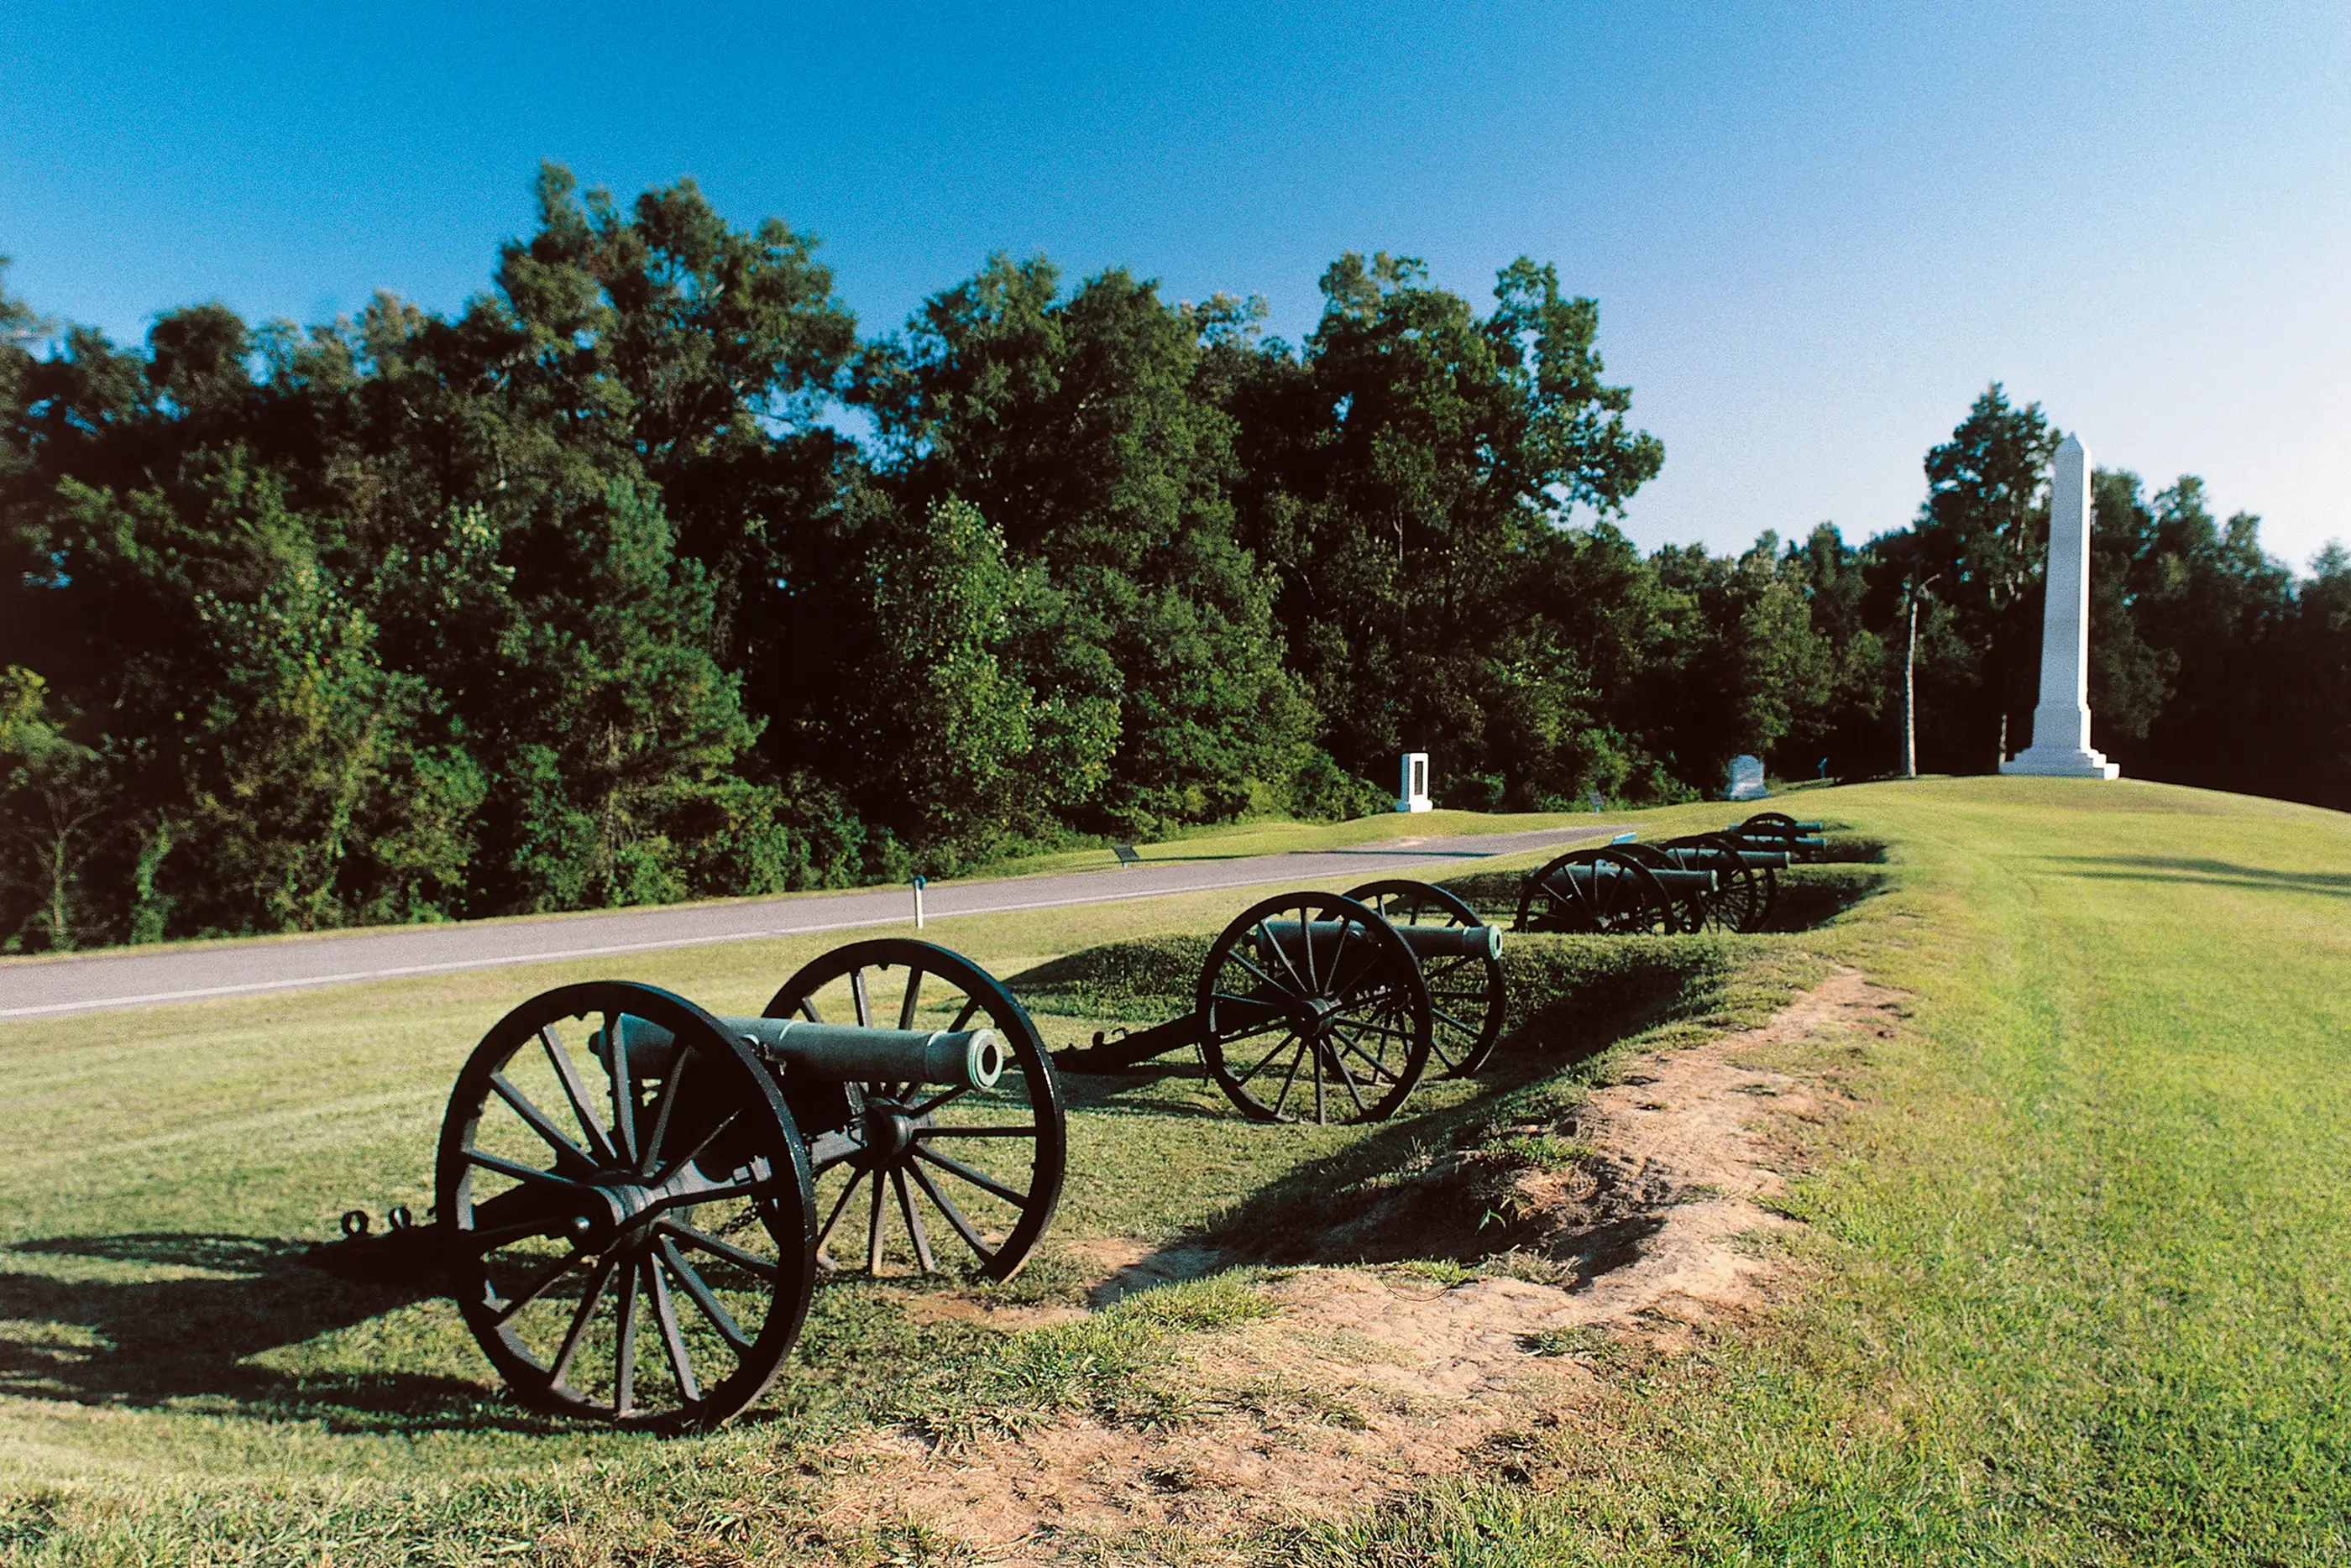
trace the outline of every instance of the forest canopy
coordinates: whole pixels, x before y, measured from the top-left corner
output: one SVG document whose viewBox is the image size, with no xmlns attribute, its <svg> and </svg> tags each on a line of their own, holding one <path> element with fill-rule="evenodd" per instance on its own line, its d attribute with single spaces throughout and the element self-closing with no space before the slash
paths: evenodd
<svg viewBox="0 0 2351 1568">
<path fill-rule="evenodd" d="M 1926 497 L 1910 524 L 1851 545 L 1832 524 L 1720 558 L 1698 547 L 1638 551 L 1614 524 L 1666 459 L 1599 354 L 1599 309 L 1531 259 L 1510 263 L 1482 303 L 1437 286 L 1413 257 L 1345 254 L 1323 273 L 1322 317 L 1301 343 L 1265 335 L 1257 300 L 1172 301 L 1123 268 L 1072 281 L 1043 258 L 992 257 L 891 333 L 862 335 L 810 238 L 775 220 L 737 230 L 686 181 L 624 205 L 549 165 L 538 177 L 536 232 L 500 248 L 490 288 L 448 317 L 381 294 L 354 320 L 249 323 L 216 302 L 164 312 L 136 348 L 45 320 L 0 284 L 0 940 L 9 951 L 605 906 L 949 873 L 1026 847 L 1278 812 L 1329 819 L 1380 808 L 1400 750 L 1435 752 L 1444 804 L 1495 810 L 1687 798 L 1717 786 L 1732 754 L 1760 753 L 1782 775 L 1868 776 L 1894 766 L 1912 587 L 1917 584 L 1919 766 L 1980 773 L 2026 742 L 2035 675 L 2051 421 L 1991 386 L 1926 459 Z M 2135 774 L 2351 807 L 2351 558 L 2331 547 L 2303 577 L 2262 553 L 2254 517 L 2215 519 L 2198 480 L 2095 476 L 2091 694 L 2099 744 Z"/>
</svg>

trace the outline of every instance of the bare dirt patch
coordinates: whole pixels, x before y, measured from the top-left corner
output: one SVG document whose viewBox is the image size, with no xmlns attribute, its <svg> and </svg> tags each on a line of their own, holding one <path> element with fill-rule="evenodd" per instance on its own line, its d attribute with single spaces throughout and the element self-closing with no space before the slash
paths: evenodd
<svg viewBox="0 0 2351 1568">
<path fill-rule="evenodd" d="M 1505 1207 L 1513 1276 L 1490 1272 L 1458 1283 L 1372 1262 L 1341 1262 L 1277 1272 L 1266 1285 L 1276 1316 L 1187 1341 L 1181 1371 L 1188 1407 L 1180 1417 L 1144 1428 L 1070 1415 L 1021 1433 L 941 1446 L 903 1430 L 877 1434 L 845 1452 L 826 1533 L 868 1540 L 911 1529 L 991 1563 L 1118 1560 L 1123 1555 L 1204 1563 L 1236 1562 L 1251 1532 L 1298 1521 L 1354 1515 L 1432 1476 L 1508 1463 L 1524 1432 L 1569 1418 L 1593 1377 L 1573 1356 L 1542 1354 L 1575 1343 L 1633 1343 L 1670 1354 L 1698 1334 L 1764 1309 L 1786 1282 L 1785 1258 L 1752 1240 L 1794 1224 L 1771 1209 L 1791 1174 L 1796 1125 L 1820 1118 L 1830 1088 L 1752 1061 L 1770 1050 L 1857 1031 L 1883 1033 L 1901 998 L 1849 970 L 1834 975 L 1759 1029 L 1633 1059 L 1560 1126 L 1516 1130 L 1582 1146 L 1572 1162 L 1531 1168 L 1502 1167 L 1476 1150 L 1449 1156 L 1331 1240 L 1332 1259 L 1462 1255 L 1461 1238 L 1427 1232 L 1460 1221 L 1463 1197 Z M 1100 1241 L 1081 1249 L 1103 1272 L 1092 1304 L 1214 1271 L 1223 1260 L 1196 1246 L 1159 1251 Z"/>
</svg>

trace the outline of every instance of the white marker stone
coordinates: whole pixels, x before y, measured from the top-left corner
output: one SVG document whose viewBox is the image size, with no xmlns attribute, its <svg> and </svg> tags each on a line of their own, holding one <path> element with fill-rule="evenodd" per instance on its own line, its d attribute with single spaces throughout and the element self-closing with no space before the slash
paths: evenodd
<svg viewBox="0 0 2351 1568">
<path fill-rule="evenodd" d="M 1425 812 L 1434 808 L 1428 792 L 1428 754 L 1424 753 L 1408 753 L 1402 755 L 1399 794 L 1394 808 L 1398 813 Z"/>
<path fill-rule="evenodd" d="M 1761 759 L 1750 754 L 1742 754 L 1730 759 L 1725 799 L 1730 801 L 1750 801 L 1768 797 L 1763 763 Z"/>
<path fill-rule="evenodd" d="M 2054 464 L 2039 699 L 2033 716 L 2032 746 L 1999 767 L 2002 774 L 2115 779 L 2120 767 L 2089 746 L 2091 713 L 2086 701 L 2090 499 L 2090 456 L 2077 438 L 2069 436 L 2057 451 Z"/>
</svg>

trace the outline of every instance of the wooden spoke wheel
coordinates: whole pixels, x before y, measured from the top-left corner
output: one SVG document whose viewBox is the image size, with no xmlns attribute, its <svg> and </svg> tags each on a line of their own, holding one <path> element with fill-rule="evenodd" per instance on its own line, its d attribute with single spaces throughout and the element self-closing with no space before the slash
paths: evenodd
<svg viewBox="0 0 2351 1568">
<path fill-rule="evenodd" d="M 1795 836 L 1795 821 L 1790 815 L 1774 810 L 1754 814 L 1741 823 L 1741 829 L 1782 836 Z"/>
<path fill-rule="evenodd" d="M 882 1028 L 959 1031 L 986 1026 L 999 1034 L 1007 1061 L 996 1086 L 984 1090 L 906 1083 L 796 1083 L 785 1074 L 786 1098 L 809 1141 L 820 1223 L 815 1234 L 819 1266 L 829 1270 L 970 1274 L 994 1281 L 1008 1279 L 1024 1264 L 1052 1216 L 1063 1183 L 1067 1149 L 1064 1111 L 1057 1077 L 1033 1023 L 1017 1000 L 987 972 L 948 949 L 894 937 L 851 944 L 816 959 L 789 980 L 766 1008 L 766 1015 Z"/>
<path fill-rule="evenodd" d="M 1708 904 L 1708 929 L 1748 933 L 1764 930 L 1776 900 L 1776 877 L 1769 867 L 1750 867 L 1738 842 L 1722 834 L 1707 834 L 1670 841 L 1665 848 L 1685 852 L 1685 864 L 1716 873 L 1718 892 Z"/>
<path fill-rule="evenodd" d="M 1616 934 L 1670 934 L 1678 923 L 1671 899 L 1647 867 L 1620 846 L 1572 851 L 1558 857 L 1526 879 L 1514 927 L 1516 930 Z"/>
<path fill-rule="evenodd" d="M 1385 1120 L 1399 1109 L 1422 1075 L 1432 1050 L 1433 1017 L 1428 988 L 1405 939 L 1369 908 L 1350 898 L 1317 892 L 1293 892 L 1270 898 L 1241 913 L 1213 944 L 1198 981 L 1196 1004 L 1203 1056 L 1211 1077 L 1245 1115 L 1264 1121 L 1363 1122 Z"/>
<path fill-rule="evenodd" d="M 727 1419 L 764 1392 L 798 1335 L 809 1307 L 815 1272 L 810 1174 L 805 1149 L 767 1066 L 699 1007 L 661 989 L 622 982 L 587 982 L 548 992 L 520 1005 L 489 1031 L 463 1068 L 442 1127 L 435 1192 L 455 1300 L 467 1324 L 516 1397 L 536 1406 L 628 1427 L 666 1430 L 707 1428 Z"/>
<path fill-rule="evenodd" d="M 1489 951 L 1438 957 L 1420 962 L 1421 974 L 1430 994 L 1433 1025 L 1431 1052 L 1444 1077 L 1468 1077 L 1481 1069 L 1493 1052 L 1507 1021 L 1507 986 L 1501 960 Z M 1464 900 L 1447 890 L 1411 879 L 1382 879 L 1348 890 L 1344 897 L 1362 903 L 1395 926 L 1453 928 L 1479 927 L 1486 924 Z"/>
</svg>

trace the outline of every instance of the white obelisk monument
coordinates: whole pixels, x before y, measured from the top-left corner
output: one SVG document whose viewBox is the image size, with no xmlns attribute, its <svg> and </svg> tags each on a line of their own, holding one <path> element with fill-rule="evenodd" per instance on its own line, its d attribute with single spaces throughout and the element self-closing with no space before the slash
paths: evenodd
<svg viewBox="0 0 2351 1568">
<path fill-rule="evenodd" d="M 2078 439 L 2070 435 L 2058 449 L 2054 461 L 2040 686 L 2030 748 L 1999 765 L 2002 774 L 2115 779 L 2120 769 L 2089 746 L 2090 712 L 2086 701 L 2090 498 L 2090 456 Z"/>
</svg>

